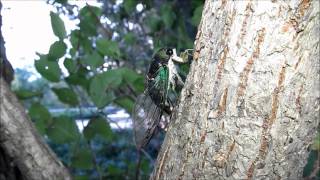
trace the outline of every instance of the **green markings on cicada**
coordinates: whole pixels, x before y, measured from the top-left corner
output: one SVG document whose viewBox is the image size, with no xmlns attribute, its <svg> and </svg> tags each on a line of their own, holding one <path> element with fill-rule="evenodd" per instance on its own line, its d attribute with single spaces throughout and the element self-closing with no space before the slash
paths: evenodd
<svg viewBox="0 0 320 180">
<path fill-rule="evenodd" d="M 162 106 L 164 106 L 167 100 L 167 96 L 169 87 L 168 84 L 169 86 L 169 70 L 167 66 L 164 66 L 160 67 L 158 75 L 160 83 L 159 82 L 159 86 L 162 86 L 158 89 L 160 90 L 160 94 L 159 94 L 162 98 L 159 105 Z"/>
<path fill-rule="evenodd" d="M 175 87 L 179 86 L 177 85 L 183 86 L 184 83 L 182 79 L 179 75 L 179 71 L 174 64 L 174 62 L 179 63 L 188 63 L 190 56 L 192 50 L 187 50 L 181 54 L 183 56 L 177 56 L 175 49 L 167 48 L 162 48 L 154 55 L 151 63 L 148 70 L 147 75 L 147 84 L 144 93 L 137 98 L 132 115 L 134 135 L 135 142 L 138 150 L 142 149 L 148 144 L 159 124 L 159 123 L 167 120 L 172 112 L 178 98 L 178 94 Z"/>
</svg>

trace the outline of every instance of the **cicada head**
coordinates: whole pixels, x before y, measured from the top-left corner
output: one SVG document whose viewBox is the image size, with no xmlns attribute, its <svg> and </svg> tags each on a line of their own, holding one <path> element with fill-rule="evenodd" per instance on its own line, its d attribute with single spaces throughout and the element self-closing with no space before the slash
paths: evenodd
<svg viewBox="0 0 320 180">
<path fill-rule="evenodd" d="M 168 62 L 170 59 L 170 58 L 173 54 L 173 49 L 171 48 L 162 48 L 156 52 L 154 56 L 154 59 L 158 60 L 161 64 L 168 64 Z"/>
</svg>

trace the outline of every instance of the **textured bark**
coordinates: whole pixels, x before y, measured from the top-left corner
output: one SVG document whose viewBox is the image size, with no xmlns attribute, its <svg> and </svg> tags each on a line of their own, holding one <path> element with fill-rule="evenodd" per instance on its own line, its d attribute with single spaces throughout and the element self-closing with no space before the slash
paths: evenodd
<svg viewBox="0 0 320 180">
<path fill-rule="evenodd" d="M 39 136 L 33 124 L 25 112 L 24 109 L 15 96 L 10 90 L 6 82 L 0 77 L 0 144 L 1 150 L 5 151 L 5 154 L 9 155 L 12 160 L 12 164 L 15 164 L 25 179 L 39 180 L 50 179 L 72 179 L 68 171 L 58 159 L 43 140 L 41 136 Z M 8 176 L 4 179 L 10 179 Z"/>
<path fill-rule="evenodd" d="M 309 147 L 315 137 L 317 128 L 319 124 L 319 49 L 319 1 L 298 0 L 284 1 L 215 1 L 207 0 L 205 4 L 195 43 L 194 61 L 178 106 L 175 111 L 153 173 L 150 179 L 301 179 L 303 170 L 308 156 Z"/>
<path fill-rule="evenodd" d="M 13 79 L 14 72 L 12 67 L 10 63 L 7 58 L 5 48 L 5 42 L 2 33 L 1 29 L 2 25 L 2 17 L 1 12 L 2 8 L 2 4 L 1 0 L 0 1 L 0 76 L 2 76 L 5 80 L 6 82 L 11 83 L 11 82 Z"/>
<path fill-rule="evenodd" d="M 17 166 L 13 163 L 12 164 L 12 159 L 7 154 L 0 145 L 0 180 L 8 180 L 23 179 L 23 177 Z M 6 53 L 5 46 L 5 42 L 2 33 L 1 29 L 2 25 L 2 17 L 1 13 L 2 7 L 2 3 L 0 0 L 0 76 L 2 76 L 7 83 L 10 84 L 13 79 L 13 69 L 10 63 L 7 58 Z"/>
</svg>

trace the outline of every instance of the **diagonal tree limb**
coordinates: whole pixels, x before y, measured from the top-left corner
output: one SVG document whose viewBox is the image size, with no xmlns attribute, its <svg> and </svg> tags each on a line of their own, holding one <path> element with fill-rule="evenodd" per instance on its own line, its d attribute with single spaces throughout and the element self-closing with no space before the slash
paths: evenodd
<svg viewBox="0 0 320 180">
<path fill-rule="evenodd" d="M 32 122 L 27 115 L 23 107 L 19 102 L 15 95 L 11 91 L 6 82 L 0 77 L 0 147 L 2 147 L 6 154 L 10 155 L 12 161 L 18 168 L 23 176 L 27 179 L 39 180 L 48 179 L 71 179 L 71 176 L 66 168 L 43 140 L 41 136 L 37 132 Z"/>
</svg>

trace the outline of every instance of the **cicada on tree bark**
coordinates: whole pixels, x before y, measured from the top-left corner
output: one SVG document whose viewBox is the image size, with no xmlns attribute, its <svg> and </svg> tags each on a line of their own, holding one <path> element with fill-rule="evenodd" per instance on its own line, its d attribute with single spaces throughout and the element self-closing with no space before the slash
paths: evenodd
<svg viewBox="0 0 320 180">
<path fill-rule="evenodd" d="M 149 142 L 162 119 L 171 115 L 171 113 L 176 104 L 178 98 L 178 94 L 176 91 L 176 86 L 183 86 L 184 83 L 178 72 L 175 62 L 180 63 L 184 63 L 188 62 L 188 58 L 190 50 L 189 49 L 180 54 L 180 56 L 177 56 L 176 49 L 168 48 L 162 48 L 156 52 L 153 58 L 146 76 L 146 88 L 143 94 L 138 97 L 135 104 L 133 113 L 133 117 L 134 140 L 138 150 L 139 150 L 146 146 Z"/>
</svg>

